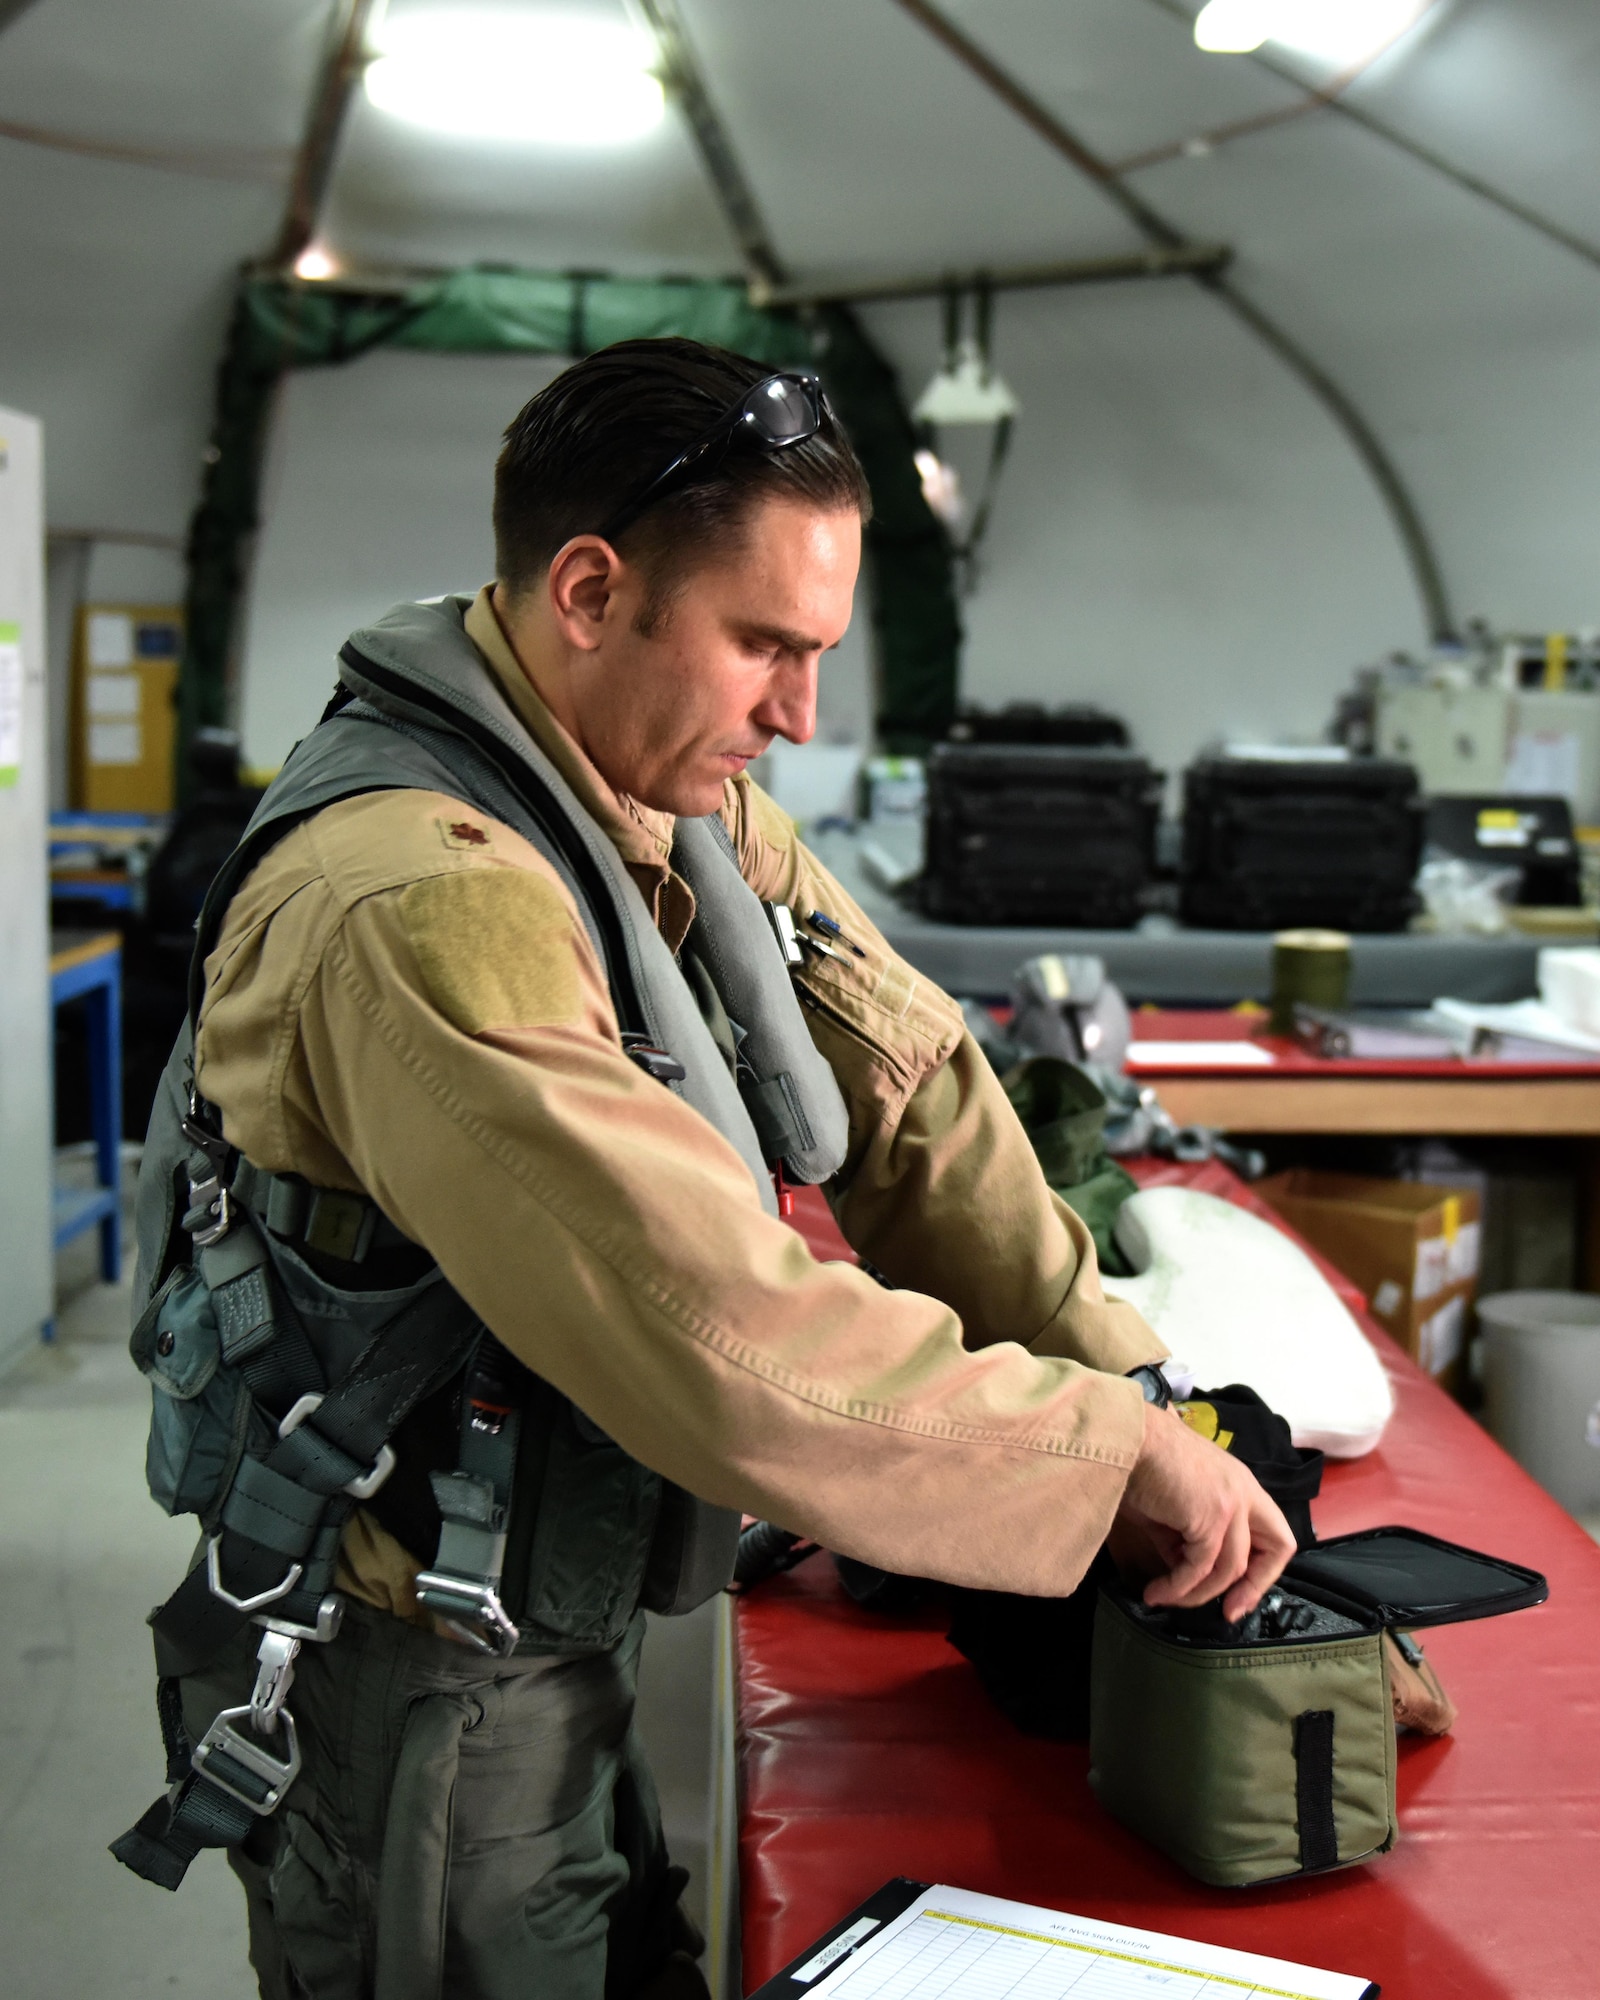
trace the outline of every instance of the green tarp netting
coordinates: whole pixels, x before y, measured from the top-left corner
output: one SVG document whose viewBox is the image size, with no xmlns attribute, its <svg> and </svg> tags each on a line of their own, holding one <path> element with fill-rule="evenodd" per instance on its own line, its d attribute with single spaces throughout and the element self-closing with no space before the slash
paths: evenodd
<svg viewBox="0 0 1600 2000">
<path fill-rule="evenodd" d="M 625 338 L 682 335 L 725 346 L 777 365 L 815 364 L 860 454 L 874 495 L 874 517 L 867 536 L 878 662 L 878 728 L 886 749 L 915 752 L 944 733 L 955 711 L 960 630 L 949 538 L 925 503 L 913 461 L 917 435 L 892 371 L 851 312 L 831 307 L 809 317 L 753 306 L 743 285 L 728 281 L 650 280 L 479 268 L 466 269 L 400 292 L 324 287 L 247 273 L 239 283 L 218 378 L 216 412 L 201 498 L 190 528 L 186 647 L 179 696 L 181 738 L 226 719 L 227 688 L 251 538 L 257 529 L 263 454 L 275 390 L 289 369 L 343 364 L 386 345 L 442 353 L 516 352 L 578 356 Z"/>
</svg>

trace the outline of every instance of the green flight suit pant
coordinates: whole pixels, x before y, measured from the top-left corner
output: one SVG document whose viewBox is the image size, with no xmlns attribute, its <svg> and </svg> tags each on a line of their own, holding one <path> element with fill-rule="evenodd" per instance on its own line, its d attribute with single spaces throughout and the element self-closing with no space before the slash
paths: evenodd
<svg viewBox="0 0 1600 2000">
<path fill-rule="evenodd" d="M 265 2000 L 622 2000 L 635 1995 L 693 1996 L 706 1990 L 689 1956 L 699 1943 L 677 1903 L 686 1874 L 668 1865 L 654 1786 L 631 1731 L 643 1614 L 614 1652 L 595 1656 L 492 1659 L 352 1603 L 336 1642 L 302 1647 L 288 1703 L 297 1723 L 305 1768 L 285 1804 L 231 1860 L 247 1891 L 252 1962 Z"/>
</svg>

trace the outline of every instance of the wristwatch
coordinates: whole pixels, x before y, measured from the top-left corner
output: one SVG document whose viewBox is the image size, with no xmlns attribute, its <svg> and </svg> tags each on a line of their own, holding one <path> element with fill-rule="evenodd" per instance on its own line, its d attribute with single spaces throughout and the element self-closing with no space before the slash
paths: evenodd
<svg viewBox="0 0 1600 2000">
<path fill-rule="evenodd" d="M 1172 1400 L 1172 1390 L 1160 1364 L 1144 1364 L 1127 1371 L 1128 1378 L 1138 1382 L 1146 1401 L 1164 1409 L 1170 1407 Z"/>
</svg>

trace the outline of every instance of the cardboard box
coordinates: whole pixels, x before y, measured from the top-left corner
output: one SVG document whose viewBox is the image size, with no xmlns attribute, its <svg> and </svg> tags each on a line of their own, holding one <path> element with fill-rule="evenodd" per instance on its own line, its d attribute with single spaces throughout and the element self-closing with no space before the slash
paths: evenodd
<svg viewBox="0 0 1600 2000">
<path fill-rule="evenodd" d="M 1307 1241 L 1362 1290 L 1374 1317 L 1421 1367 L 1449 1387 L 1456 1386 L 1481 1259 L 1480 1201 L 1474 1192 L 1422 1183 L 1295 1169 L 1258 1183 L 1255 1190 Z"/>
</svg>

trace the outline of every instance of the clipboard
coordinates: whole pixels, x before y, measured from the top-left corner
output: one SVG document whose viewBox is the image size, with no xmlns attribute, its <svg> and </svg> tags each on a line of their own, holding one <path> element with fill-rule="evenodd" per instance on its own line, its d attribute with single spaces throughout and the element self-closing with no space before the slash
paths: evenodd
<svg viewBox="0 0 1600 2000">
<path fill-rule="evenodd" d="M 1066 1994 L 1093 1964 L 1097 1991 L 1146 1991 L 1152 1974 L 1179 1993 L 1204 1988 L 1208 2000 L 1378 2000 L 1380 1986 L 1359 1976 L 1338 1973 L 1236 1950 L 1139 1930 L 902 1877 L 893 1879 L 828 1930 L 749 2000 L 803 2000 L 891 1991 L 905 2000 L 916 2000 L 919 1978 L 927 1976 L 931 1991 L 1006 1990 L 1020 1978 L 1035 1992 L 1056 1991 Z"/>
<path fill-rule="evenodd" d="M 822 1976 L 882 1929 L 888 1922 L 904 1913 L 930 1885 L 897 1876 L 835 1925 L 789 1965 L 760 1988 L 748 2000 L 802 2000 Z"/>
</svg>

